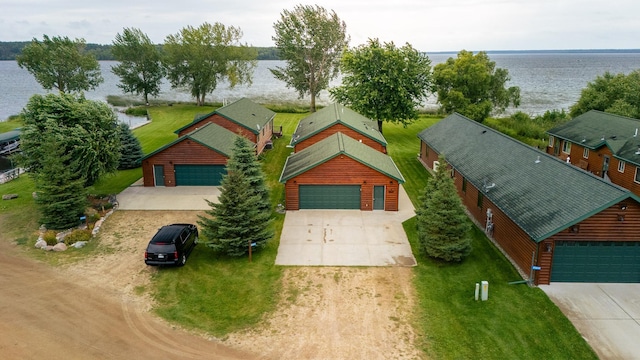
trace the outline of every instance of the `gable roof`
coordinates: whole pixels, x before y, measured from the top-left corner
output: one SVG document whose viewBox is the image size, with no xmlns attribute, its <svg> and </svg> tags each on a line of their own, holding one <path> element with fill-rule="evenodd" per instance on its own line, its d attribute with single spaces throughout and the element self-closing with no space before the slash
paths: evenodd
<svg viewBox="0 0 640 360">
<path fill-rule="evenodd" d="M 640 120 L 594 110 L 592 110 L 575 118 L 546 132 L 555 137 L 572 142 L 593 150 L 606 146 L 610 149 L 614 156 L 628 162 L 640 165 L 640 154 L 636 154 L 640 148 Z"/>
<path fill-rule="evenodd" d="M 447 162 L 478 189 L 535 241 L 539 242 L 623 200 L 630 198 L 640 203 L 640 198 L 629 191 L 551 156 L 459 114 L 453 114 L 419 133 L 418 137 L 440 154 L 444 155 Z"/>
<path fill-rule="evenodd" d="M 378 126 L 376 122 L 367 118 L 356 112 L 340 104 L 334 103 L 300 120 L 296 129 L 292 137 L 291 144 L 294 145 L 336 124 L 341 124 L 385 146 L 387 145 L 386 139 L 378 130 Z"/>
<path fill-rule="evenodd" d="M 217 109 L 210 113 L 196 117 L 192 122 L 175 131 L 176 134 L 191 126 L 213 115 L 217 114 L 249 130 L 255 134 L 258 134 L 263 127 L 274 118 L 276 113 L 254 102 L 247 98 L 242 98 L 242 99 Z"/>
<path fill-rule="evenodd" d="M 299 152 L 290 155 L 287 159 L 280 178 L 280 182 L 284 182 L 342 154 L 396 180 L 401 184 L 405 182 L 404 178 L 396 166 L 391 157 L 372 148 L 339 132 L 338 132 L 306 148 Z"/>
<path fill-rule="evenodd" d="M 207 123 L 206 125 L 193 131 L 154 151 L 144 156 L 141 160 L 149 158 L 156 154 L 161 152 L 186 139 L 190 139 L 203 145 L 227 157 L 231 156 L 235 139 L 241 136 L 233 132 L 214 123 Z"/>
</svg>

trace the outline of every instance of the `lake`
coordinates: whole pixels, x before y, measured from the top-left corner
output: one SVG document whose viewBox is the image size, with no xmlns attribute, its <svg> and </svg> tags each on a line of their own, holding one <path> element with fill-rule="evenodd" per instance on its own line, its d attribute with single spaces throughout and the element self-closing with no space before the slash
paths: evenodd
<svg viewBox="0 0 640 360">
<path fill-rule="evenodd" d="M 567 109 L 579 99 L 581 90 L 591 81 L 608 71 L 612 73 L 627 73 L 640 68 L 640 52 L 599 52 L 533 52 L 489 53 L 491 60 L 495 61 L 497 67 L 508 69 L 511 79 L 508 86 L 519 86 L 521 90 L 521 105 L 517 110 L 533 115 L 541 114 L 548 110 L 559 109 Z M 309 97 L 300 100 L 294 90 L 286 88 L 284 83 L 275 79 L 269 69 L 284 65 L 284 61 L 259 61 L 254 73 L 253 84 L 238 86 L 232 89 L 225 83 L 220 84 L 213 94 L 207 96 L 206 101 L 213 102 L 233 101 L 246 96 L 258 102 L 283 103 L 295 102 L 308 105 Z M 33 94 L 45 94 L 46 92 L 25 69 L 18 68 L 16 61 L 0 61 L 0 119 L 4 120 L 11 116 L 19 113 Z M 107 94 L 125 96 L 117 86 L 119 79 L 110 70 L 117 62 L 101 60 L 100 64 L 105 82 L 96 89 L 85 94 L 88 99 L 106 101 Z M 187 91 L 172 88 L 166 81 L 158 98 L 173 101 L 194 101 Z M 433 66 L 457 55 L 437 53 L 428 55 Z M 316 102 L 320 105 L 325 105 L 331 102 L 327 92 L 323 90 Z M 121 120 L 133 126 L 142 120 L 119 114 Z M 431 96 L 425 103 L 424 107 L 428 109 L 437 108 L 435 97 Z M 330 86 L 340 85 L 340 79 L 335 79 Z"/>
</svg>

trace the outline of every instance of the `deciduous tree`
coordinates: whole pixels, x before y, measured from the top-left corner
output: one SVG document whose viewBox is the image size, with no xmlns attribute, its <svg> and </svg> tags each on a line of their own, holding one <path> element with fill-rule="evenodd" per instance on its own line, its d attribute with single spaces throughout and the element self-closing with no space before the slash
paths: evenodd
<svg viewBox="0 0 640 360">
<path fill-rule="evenodd" d="M 339 63 L 342 52 L 348 46 L 349 38 L 346 34 L 346 24 L 340 20 L 335 11 L 328 12 L 325 8 L 315 5 L 298 5 L 292 11 L 284 10 L 281 14 L 281 18 L 274 24 L 275 36 L 272 37 L 282 59 L 286 61 L 286 66 L 270 69 L 276 78 L 285 82 L 287 87 L 295 89 L 301 99 L 307 94 L 311 95 L 310 111 L 316 112 L 316 98 L 323 89 L 327 89 L 330 81 L 338 76 L 339 70 Z"/>
<path fill-rule="evenodd" d="M 113 43 L 111 51 L 115 58 L 120 63 L 112 68 L 112 72 L 120 78 L 120 82 L 117 86 L 125 92 L 143 96 L 146 104 L 149 103 L 148 95 L 157 96 L 160 91 L 160 85 L 164 75 L 164 69 L 161 62 L 160 52 L 157 46 L 153 44 L 147 35 L 140 30 L 135 28 L 124 28 L 122 34 L 118 33 Z"/>
<path fill-rule="evenodd" d="M 482 123 L 493 112 L 501 113 L 512 104 L 515 108 L 520 105 L 520 89 L 514 86 L 506 88 L 506 84 L 510 79 L 507 69 L 496 68 L 495 62 L 490 60 L 486 52 L 479 52 L 475 55 L 469 51 L 462 50 L 458 54 L 456 59 L 450 58 L 445 62 L 434 66 L 433 77 L 439 103 L 443 112 L 448 113 L 456 112 Z"/>
<path fill-rule="evenodd" d="M 434 176 L 429 178 L 427 185 L 420 199 L 419 207 L 416 211 L 417 217 L 418 239 L 420 249 L 428 256 L 449 262 L 459 262 L 469 255 L 471 250 L 471 239 L 468 234 L 470 228 L 470 224 L 447 167 L 445 158 L 440 155 L 439 164 Z"/>
<path fill-rule="evenodd" d="M 597 110 L 624 116 L 639 119 L 640 117 L 640 99 L 637 94 L 640 94 L 640 70 L 636 70 L 626 75 L 621 73 L 616 75 L 606 72 L 601 76 L 596 77 L 594 81 L 588 83 L 587 87 L 582 90 L 580 98 L 570 109 L 570 116 L 575 117 L 591 110 Z"/>
<path fill-rule="evenodd" d="M 104 102 L 87 100 L 82 96 L 68 94 L 33 95 L 22 112 L 25 125 L 21 134 L 21 143 L 22 155 L 19 160 L 24 167 L 35 173 L 41 172 L 43 168 L 42 160 L 48 150 L 43 146 L 46 142 L 45 134 L 50 134 L 60 140 L 60 145 L 69 156 L 66 165 L 70 167 L 72 171 L 80 174 L 85 180 L 85 185 L 91 185 L 103 174 L 116 170 L 120 157 L 120 139 L 117 125 L 118 121 L 117 117 L 111 108 Z"/>
<path fill-rule="evenodd" d="M 196 99 L 198 107 L 204 105 L 205 96 L 213 92 L 220 81 L 228 81 L 230 87 L 246 83 L 251 84 L 254 69 L 256 65 L 257 50 L 239 42 L 242 36 L 242 29 L 232 26 L 228 27 L 220 23 L 211 24 L 205 23 L 197 28 L 187 26 L 177 33 L 166 37 L 163 48 L 165 53 L 164 64 L 167 71 L 167 76 L 174 88 L 186 87 Z"/>
<path fill-rule="evenodd" d="M 431 62 L 426 55 L 414 49 L 409 43 L 398 49 L 393 42 L 381 44 L 378 39 L 372 39 L 366 44 L 346 51 L 341 58 L 342 86 L 329 90 L 334 100 L 350 107 L 359 113 L 367 117 L 378 121 L 379 132 L 382 132 L 383 121 L 398 122 L 407 125 L 417 118 L 418 114 L 417 108 L 422 104 L 431 90 Z"/>
<path fill-rule="evenodd" d="M 26 68 L 45 89 L 50 90 L 55 88 L 62 93 L 87 91 L 97 88 L 104 80 L 101 75 L 99 63 L 94 56 L 85 51 L 86 44 L 84 39 L 71 40 L 67 37 L 56 37 L 50 38 L 45 34 L 42 41 L 34 39 L 24 47 L 20 55 L 16 57 L 17 63 L 21 68 Z"/>
</svg>

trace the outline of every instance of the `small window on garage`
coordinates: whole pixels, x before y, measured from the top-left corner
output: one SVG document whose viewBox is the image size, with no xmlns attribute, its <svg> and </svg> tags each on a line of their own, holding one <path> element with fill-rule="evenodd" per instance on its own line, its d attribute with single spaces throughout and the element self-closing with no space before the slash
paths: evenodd
<svg viewBox="0 0 640 360">
<path fill-rule="evenodd" d="M 564 142 L 563 140 L 563 152 L 569 154 L 571 149 L 571 143 L 565 140 Z"/>
<path fill-rule="evenodd" d="M 483 206 L 483 200 L 484 196 L 483 195 L 481 192 L 478 192 L 477 204 L 478 208 L 482 208 Z"/>
<path fill-rule="evenodd" d="M 636 167 L 635 177 L 634 180 L 636 183 L 640 183 L 640 176 L 639 169 L 640 168 Z"/>
<path fill-rule="evenodd" d="M 625 162 L 623 161 L 619 161 L 618 166 L 618 171 L 622 173 L 624 173 L 625 167 Z"/>
<path fill-rule="evenodd" d="M 462 192 L 465 193 L 466 193 L 467 183 L 466 177 L 465 179 L 463 176 L 462 183 Z"/>
<path fill-rule="evenodd" d="M 549 138 L 549 147 L 553 147 L 554 145 L 554 138 L 555 137 L 551 136 Z"/>
<path fill-rule="evenodd" d="M 583 153 L 583 158 L 588 159 L 589 155 L 589 150 L 588 148 L 584 148 Z"/>
</svg>

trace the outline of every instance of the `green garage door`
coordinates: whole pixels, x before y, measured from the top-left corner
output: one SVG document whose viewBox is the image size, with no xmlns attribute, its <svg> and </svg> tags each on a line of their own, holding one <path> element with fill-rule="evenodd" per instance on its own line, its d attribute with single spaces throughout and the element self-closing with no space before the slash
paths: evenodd
<svg viewBox="0 0 640 360">
<path fill-rule="evenodd" d="M 176 186 L 219 186 L 223 175 L 226 174 L 226 167 L 223 165 L 175 165 Z"/>
<path fill-rule="evenodd" d="M 299 209 L 360 209 L 360 185 L 299 185 Z"/>
<path fill-rule="evenodd" d="M 635 283 L 640 282 L 640 242 L 597 242 L 575 241 L 561 241 L 555 243 L 551 278 L 551 282 L 584 282 L 617 283 Z"/>
</svg>

